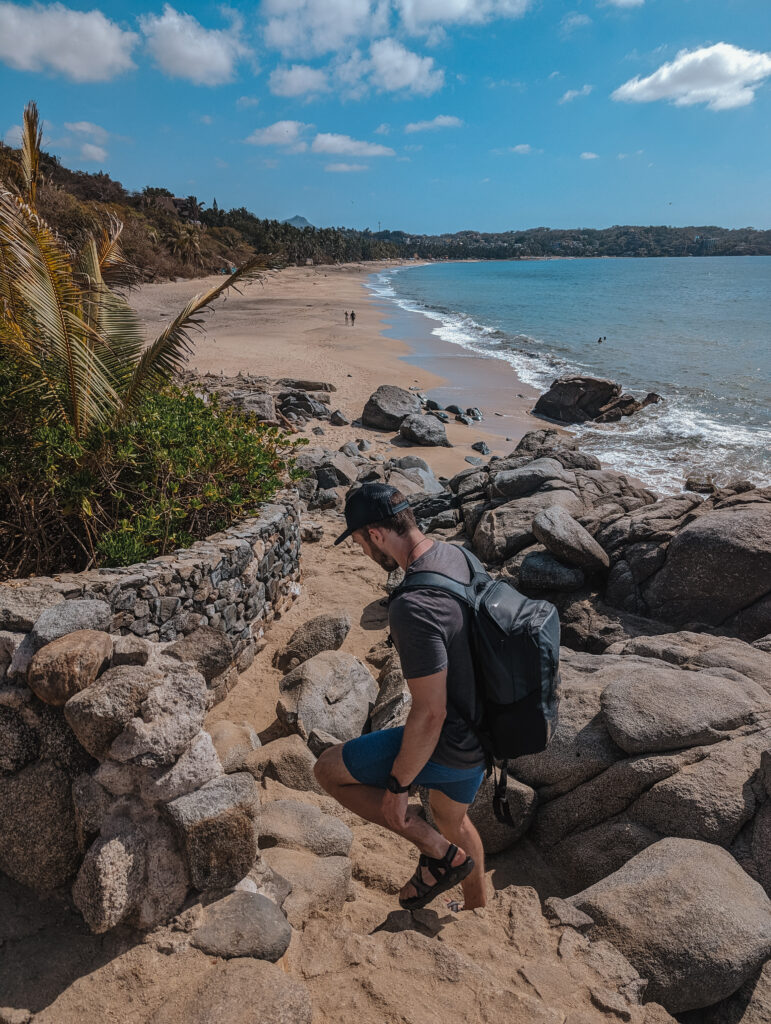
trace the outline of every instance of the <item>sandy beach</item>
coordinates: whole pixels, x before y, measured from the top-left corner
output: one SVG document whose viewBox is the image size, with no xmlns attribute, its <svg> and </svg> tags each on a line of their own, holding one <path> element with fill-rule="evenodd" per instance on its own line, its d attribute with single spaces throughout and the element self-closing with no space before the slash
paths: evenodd
<svg viewBox="0 0 771 1024">
<path fill-rule="evenodd" d="M 512 368 L 499 360 L 480 356 L 434 337 L 430 320 L 375 298 L 366 286 L 368 276 L 391 264 L 367 263 L 338 266 L 297 267 L 268 273 L 260 280 L 246 284 L 217 305 L 196 345 L 190 366 L 201 371 L 228 374 L 243 372 L 329 381 L 338 389 L 332 400 L 352 422 L 358 418 L 369 395 L 381 384 L 419 387 L 443 405 L 479 406 L 484 420 L 469 427 L 451 420 L 446 431 L 453 448 L 409 448 L 426 459 L 435 471 L 450 476 L 464 467 L 464 456 L 476 454 L 470 444 L 484 439 L 494 454 L 505 455 L 526 431 L 544 424 L 528 415 L 538 393 L 520 382 Z M 215 277 L 144 286 L 133 293 L 130 300 L 153 332 L 192 295 L 219 280 Z M 357 427 L 326 427 L 325 445 L 337 448 L 351 438 L 367 436 L 385 454 L 394 447 L 390 435 Z M 356 310 L 355 327 L 345 325 L 344 311 Z"/>
</svg>

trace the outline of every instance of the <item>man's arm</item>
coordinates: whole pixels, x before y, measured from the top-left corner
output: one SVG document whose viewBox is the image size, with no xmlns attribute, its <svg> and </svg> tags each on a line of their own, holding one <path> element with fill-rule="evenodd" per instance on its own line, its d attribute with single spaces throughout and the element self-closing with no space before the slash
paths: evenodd
<svg viewBox="0 0 771 1024">
<path fill-rule="evenodd" d="M 425 765 L 436 747 L 446 715 L 446 692 L 447 672 L 446 668 L 432 675 L 406 680 L 413 700 L 405 725 L 401 747 L 392 767 L 392 773 L 403 786 L 411 783 Z M 408 794 L 395 794 L 385 791 L 382 808 L 387 822 L 393 826 L 403 826 L 407 808 Z"/>
</svg>

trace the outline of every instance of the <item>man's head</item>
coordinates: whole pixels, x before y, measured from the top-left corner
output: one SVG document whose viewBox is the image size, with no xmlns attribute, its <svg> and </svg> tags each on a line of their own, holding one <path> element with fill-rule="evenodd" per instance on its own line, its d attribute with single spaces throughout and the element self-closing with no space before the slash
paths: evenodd
<svg viewBox="0 0 771 1024">
<path fill-rule="evenodd" d="M 389 572 L 399 566 L 399 556 L 408 538 L 419 532 L 414 514 L 403 494 L 393 487 L 382 483 L 364 483 L 349 493 L 345 507 L 346 529 L 334 543 L 338 544 L 350 536 L 372 560 Z"/>
</svg>

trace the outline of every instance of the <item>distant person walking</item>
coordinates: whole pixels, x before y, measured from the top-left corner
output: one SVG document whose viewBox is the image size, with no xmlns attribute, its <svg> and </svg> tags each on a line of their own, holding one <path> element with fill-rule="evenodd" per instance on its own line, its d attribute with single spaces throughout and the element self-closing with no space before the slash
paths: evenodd
<svg viewBox="0 0 771 1024">
<path fill-rule="evenodd" d="M 350 320 L 352 328 L 355 324 L 355 322 L 356 316 L 355 311 L 352 310 L 350 314 Z"/>
<path fill-rule="evenodd" d="M 344 316 L 345 314 L 345 321 L 346 327 L 349 323 L 349 314 L 347 310 L 346 310 Z"/>
</svg>

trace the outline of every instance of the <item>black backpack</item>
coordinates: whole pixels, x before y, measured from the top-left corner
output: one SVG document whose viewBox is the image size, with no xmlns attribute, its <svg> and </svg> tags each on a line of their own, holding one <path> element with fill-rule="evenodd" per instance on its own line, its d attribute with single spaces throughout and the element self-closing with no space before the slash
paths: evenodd
<svg viewBox="0 0 771 1024">
<path fill-rule="evenodd" d="M 407 590 L 430 588 L 440 590 L 454 596 L 470 608 L 471 639 L 475 670 L 475 681 L 483 712 L 481 723 L 473 723 L 455 707 L 480 740 L 488 761 L 488 774 L 493 770 L 495 761 L 503 761 L 500 778 L 496 781 L 494 807 L 498 819 L 513 824 L 506 800 L 507 762 L 511 758 L 544 751 L 554 733 L 558 721 L 560 624 L 557 609 L 547 601 L 528 599 L 505 581 L 492 579 L 480 561 L 467 549 L 461 548 L 473 575 L 468 585 L 443 574 L 431 572 L 411 572 L 393 593 L 390 599 Z"/>
</svg>

